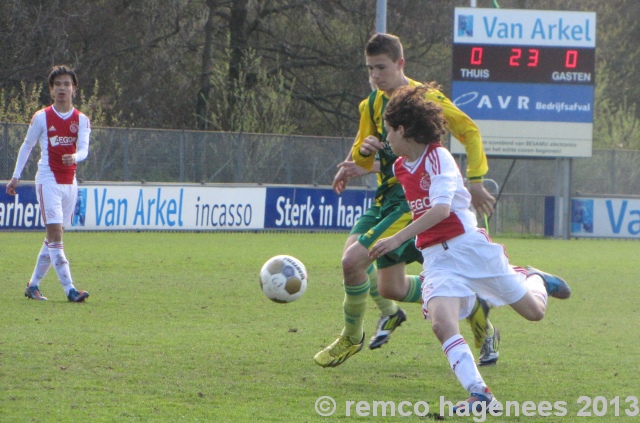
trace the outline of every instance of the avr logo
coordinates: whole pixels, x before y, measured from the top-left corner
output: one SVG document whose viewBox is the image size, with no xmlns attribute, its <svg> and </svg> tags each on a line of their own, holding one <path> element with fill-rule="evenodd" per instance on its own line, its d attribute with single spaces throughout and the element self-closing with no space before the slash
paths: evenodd
<svg viewBox="0 0 640 423">
<path fill-rule="evenodd" d="M 529 110 L 530 97 L 526 96 L 509 96 L 497 95 L 493 96 L 476 92 L 469 92 L 459 96 L 453 100 L 454 104 L 459 107 L 465 106 L 470 107 L 475 107 L 478 109 L 491 109 L 498 108 L 504 110 L 515 108 L 521 110 Z"/>
</svg>

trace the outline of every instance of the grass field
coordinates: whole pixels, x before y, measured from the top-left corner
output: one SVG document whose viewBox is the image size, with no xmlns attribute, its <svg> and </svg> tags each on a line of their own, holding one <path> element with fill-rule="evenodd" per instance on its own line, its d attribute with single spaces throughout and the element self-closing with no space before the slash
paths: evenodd
<svg viewBox="0 0 640 423">
<path fill-rule="evenodd" d="M 314 364 L 313 355 L 336 338 L 342 326 L 342 298 L 340 257 L 346 234 L 162 233 L 66 233 L 65 246 L 76 286 L 92 294 L 87 304 L 68 303 L 52 270 L 40 287 L 50 301 L 36 303 L 22 296 L 44 234 L 38 233 L 0 233 L 0 310 L 0 422 L 316 422 L 349 421 L 436 421 L 442 397 L 454 403 L 466 398 L 417 304 L 404 305 L 410 319 L 395 332 L 390 343 L 375 351 L 365 349 L 338 368 L 324 369 Z M 579 240 L 568 241 L 502 238 L 513 264 L 528 264 L 564 276 L 573 288 L 573 297 L 566 301 L 551 299 L 545 320 L 535 323 L 525 321 L 508 308 L 492 310 L 492 322 L 502 330 L 501 357 L 496 367 L 480 369 L 499 401 L 550 402 L 549 418 L 534 410 L 532 417 L 488 417 L 486 421 L 569 422 L 635 421 L 624 412 L 637 413 L 639 404 L 625 401 L 630 396 L 640 398 L 638 366 L 640 355 L 637 326 L 640 320 L 639 243 L 631 241 Z M 298 302 L 285 305 L 271 303 L 259 291 L 257 275 L 262 263 L 272 255 L 293 254 L 306 264 L 310 277 L 308 290 Z M 380 415 L 384 411 L 362 408 L 377 401 L 428 403 L 431 412 L 425 417 Z M 338 406 L 332 417 L 320 417 L 314 409 L 317 398 L 330 395 Z M 379 318 L 371 300 L 365 323 L 368 339 Z M 566 402 L 566 416 L 554 416 L 556 402 Z M 481 417 L 446 417 L 445 421 L 481 421 Z M 348 401 L 361 402 L 360 415 L 354 403 L 347 409 Z M 470 329 L 463 323 L 463 334 L 471 340 Z M 581 409 L 593 417 L 577 417 Z M 412 274 L 419 271 L 419 266 L 411 265 Z M 414 412 L 410 405 L 403 412 Z"/>
</svg>

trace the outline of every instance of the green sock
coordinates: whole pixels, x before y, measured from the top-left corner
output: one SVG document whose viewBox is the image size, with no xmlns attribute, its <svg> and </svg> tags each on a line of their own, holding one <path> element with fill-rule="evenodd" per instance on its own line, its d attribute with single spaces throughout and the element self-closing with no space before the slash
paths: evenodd
<svg viewBox="0 0 640 423">
<path fill-rule="evenodd" d="M 367 297 L 370 289 L 370 282 L 368 280 L 363 283 L 354 286 L 344 285 L 345 293 L 345 297 L 343 305 L 344 311 L 345 325 L 341 335 L 348 336 L 354 344 L 361 342 L 363 335 L 363 323 L 366 306 Z"/>
<path fill-rule="evenodd" d="M 405 298 L 402 299 L 402 302 L 418 303 L 422 303 L 422 294 L 420 276 L 416 275 L 409 275 L 409 288 Z"/>
<path fill-rule="evenodd" d="M 392 300 L 383 297 L 379 294 L 378 289 L 378 284 L 377 269 L 375 265 L 371 264 L 367 271 L 368 273 L 370 284 L 370 289 L 369 293 L 371 297 L 374 301 L 382 316 L 389 316 L 394 314 L 397 312 L 398 308 L 397 304 Z"/>
</svg>

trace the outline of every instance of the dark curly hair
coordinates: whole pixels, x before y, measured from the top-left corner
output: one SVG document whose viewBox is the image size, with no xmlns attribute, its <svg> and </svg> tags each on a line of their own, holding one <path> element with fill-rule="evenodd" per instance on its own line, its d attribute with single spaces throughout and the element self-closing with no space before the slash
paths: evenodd
<svg viewBox="0 0 640 423">
<path fill-rule="evenodd" d="M 383 115 L 387 125 L 396 130 L 401 126 L 404 128 L 404 137 L 414 139 L 417 143 L 424 144 L 429 144 L 435 142 L 440 142 L 447 131 L 447 125 L 442 108 L 435 103 L 426 99 L 425 94 L 430 90 L 436 88 L 434 82 L 429 84 L 417 86 L 404 86 L 396 90 L 389 101 Z"/>
</svg>

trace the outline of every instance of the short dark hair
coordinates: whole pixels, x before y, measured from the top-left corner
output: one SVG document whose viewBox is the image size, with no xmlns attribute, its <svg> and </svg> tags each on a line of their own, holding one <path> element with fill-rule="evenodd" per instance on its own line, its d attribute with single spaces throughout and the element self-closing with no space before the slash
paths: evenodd
<svg viewBox="0 0 640 423">
<path fill-rule="evenodd" d="M 393 62 L 397 62 L 399 58 L 403 58 L 403 48 L 399 38 L 395 35 L 383 33 L 377 33 L 370 38 L 365 47 L 365 54 L 368 56 L 375 56 L 385 54 L 391 58 Z"/>
<path fill-rule="evenodd" d="M 55 78 L 62 75 L 69 75 L 73 82 L 73 84 L 76 88 L 78 85 L 78 79 L 74 69 L 65 65 L 58 65 L 53 67 L 50 73 L 48 78 L 49 86 L 53 88 Z"/>
<path fill-rule="evenodd" d="M 442 138 L 446 133 L 447 122 L 441 107 L 435 103 L 426 99 L 425 94 L 431 89 L 433 89 L 433 84 L 414 86 L 407 85 L 399 88 L 395 91 L 386 107 L 384 114 L 384 118 L 387 124 L 396 131 L 401 125 L 404 129 L 404 137 L 413 139 L 420 144 L 428 144 L 442 141 Z"/>
</svg>

